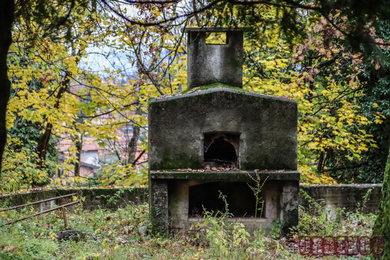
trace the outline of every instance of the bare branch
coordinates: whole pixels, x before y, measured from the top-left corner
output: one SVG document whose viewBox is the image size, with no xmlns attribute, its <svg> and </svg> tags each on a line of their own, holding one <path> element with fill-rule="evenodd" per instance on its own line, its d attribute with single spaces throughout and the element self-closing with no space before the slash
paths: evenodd
<svg viewBox="0 0 390 260">
<path fill-rule="evenodd" d="M 147 27 L 150 26 L 156 26 L 171 22 L 183 18 L 189 17 L 199 13 L 201 13 L 211 8 L 216 5 L 220 2 L 224 2 L 221 0 L 214 1 L 209 4 L 203 8 L 200 9 L 192 12 L 188 12 L 181 15 L 177 15 L 173 17 L 155 22 L 149 22 L 151 23 L 145 22 L 141 22 L 133 20 L 129 18 L 123 14 L 117 11 L 114 7 L 109 4 L 108 4 L 106 0 L 102 0 L 103 3 L 114 13 L 132 25 L 139 25 Z"/>
</svg>

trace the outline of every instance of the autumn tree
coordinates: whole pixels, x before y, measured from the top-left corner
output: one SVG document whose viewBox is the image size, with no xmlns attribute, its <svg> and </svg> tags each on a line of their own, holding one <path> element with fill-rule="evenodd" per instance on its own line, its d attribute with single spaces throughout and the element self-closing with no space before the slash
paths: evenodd
<svg viewBox="0 0 390 260">
<path fill-rule="evenodd" d="M 102 82 L 102 75 L 92 71 L 86 67 L 79 67 L 80 60 L 87 55 L 87 46 L 111 44 L 107 37 L 112 31 L 104 27 L 110 17 L 97 14 L 95 5 L 81 6 L 60 6 L 58 12 L 68 13 L 68 18 L 71 22 L 56 30 L 54 35 L 47 34 L 39 35 L 47 25 L 44 20 L 39 23 L 21 18 L 15 22 L 14 43 L 8 57 L 9 73 L 12 83 L 13 91 L 8 107 L 8 126 L 11 134 L 2 172 L 2 180 L 9 185 L 29 183 L 34 186 L 45 182 L 50 174 L 55 170 L 55 166 L 48 167 L 46 157 L 50 149 L 49 142 L 53 139 L 53 135 L 58 136 L 65 134 L 76 144 L 70 151 L 72 155 L 68 161 L 75 164 L 74 173 L 78 173 L 83 134 L 87 133 L 101 139 L 108 138 L 115 138 L 115 129 L 126 122 L 127 117 L 112 122 L 103 126 L 96 124 L 93 120 L 108 113 L 114 112 L 121 113 L 121 110 L 130 109 L 137 104 L 133 102 L 133 87 L 132 83 L 123 86 L 114 80 L 118 75 L 117 71 L 105 71 L 106 80 Z M 35 127 L 41 134 L 37 137 L 26 139 L 17 138 L 11 133 L 19 130 L 15 128 L 22 126 L 21 131 L 25 131 L 27 126 L 17 123 L 22 120 Z M 26 144 L 33 144 L 34 150 Z M 22 146 L 22 150 L 13 148 Z M 36 38 L 31 39 L 32 34 Z"/>
<path fill-rule="evenodd" d="M 1 19 L 9 18 L 9 26 L 13 22 L 14 33 L 23 30 L 25 33 L 23 37 L 18 37 L 23 34 L 15 35 L 13 40 L 19 40 L 24 42 L 24 48 L 17 50 L 23 52 L 30 57 L 34 57 L 36 55 L 40 55 L 35 52 L 34 47 L 39 43 L 42 47 L 46 44 L 50 44 L 49 36 L 52 36 L 64 30 L 64 26 L 69 25 L 69 18 L 74 7 L 76 6 L 75 1 L 63 1 L 60 5 L 42 1 L 15 1 L 2 1 L 1 15 Z M 15 59 L 17 51 L 14 49 L 8 52 L 8 65 L 15 65 L 15 62 L 19 62 L 18 65 L 34 67 L 34 64 L 28 63 L 28 61 Z M 10 91 L 6 90 L 11 87 L 7 82 L 6 78 L 2 79 L 3 83 L 0 84 L 2 89 L 2 106 L 6 106 L 10 97 Z M 4 148 L 7 133 L 3 131 L 5 126 L 5 113 L 0 122 L 1 127 L 0 134 L 1 138 L 0 155 L 3 156 Z M 11 32 L 9 30 L 9 35 L 5 34 L 1 39 L 2 51 L 9 50 L 5 46 L 6 41 Z M 0 164 L 1 170 L 1 178 L 4 173 L 4 162 L 2 157 Z M 36 82 L 43 78 L 34 74 L 35 77 L 31 78 L 31 82 Z M 1 69 L 3 77 L 7 74 L 7 66 Z M 85 6 L 87 2 L 78 1 L 78 5 Z M 31 24 L 31 28 L 27 25 L 27 30 L 21 24 Z M 6 29 L 6 25 L 5 20 L 1 27 L 2 29 Z M 14 166 L 17 166 L 21 159 L 19 158 Z M 13 121 L 8 120 L 7 124 L 10 125 Z M 42 40 L 46 38 L 46 42 Z M 8 110 L 8 118 L 10 112 Z M 39 30 L 33 30 L 39 28 Z M 63 12 L 65 10 L 68 12 Z"/>
</svg>

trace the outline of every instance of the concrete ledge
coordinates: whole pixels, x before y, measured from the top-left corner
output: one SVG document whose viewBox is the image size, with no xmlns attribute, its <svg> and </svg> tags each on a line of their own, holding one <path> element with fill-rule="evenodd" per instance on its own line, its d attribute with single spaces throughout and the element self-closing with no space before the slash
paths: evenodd
<svg viewBox="0 0 390 260">
<path fill-rule="evenodd" d="M 300 173 L 297 171 L 238 171 L 206 171 L 194 170 L 192 171 L 150 171 L 150 175 L 151 179 L 204 179 L 227 180 L 248 180 L 260 178 L 263 182 L 265 179 L 270 180 L 300 180 Z"/>
</svg>

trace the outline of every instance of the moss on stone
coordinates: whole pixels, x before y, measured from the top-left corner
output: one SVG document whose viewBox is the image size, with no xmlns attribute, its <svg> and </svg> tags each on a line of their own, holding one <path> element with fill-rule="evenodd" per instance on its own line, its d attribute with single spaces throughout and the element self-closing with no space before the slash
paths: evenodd
<svg viewBox="0 0 390 260">
<path fill-rule="evenodd" d="M 186 94 L 195 93 L 201 91 L 202 91 L 213 88 L 219 87 L 224 88 L 228 88 L 243 92 L 252 92 L 247 90 L 246 90 L 242 88 L 232 86 L 224 84 L 218 83 L 213 83 L 215 84 L 211 84 L 195 88 L 191 89 L 188 89 L 181 92 L 181 94 Z"/>
<path fill-rule="evenodd" d="M 152 109 L 158 109 L 162 108 L 167 105 L 175 105 L 179 103 L 179 100 L 177 99 L 171 98 L 173 99 L 160 99 L 164 102 L 154 102 L 152 101 L 157 101 L 157 99 L 150 99 L 148 104 L 149 108 L 149 110 Z"/>
<path fill-rule="evenodd" d="M 166 153 L 161 161 L 161 162 L 150 165 L 150 169 L 153 170 L 172 169 L 185 168 L 189 168 L 198 169 L 202 166 L 200 162 L 198 157 L 194 158 L 188 157 L 189 156 L 171 155 L 171 154 L 166 152 Z"/>
</svg>

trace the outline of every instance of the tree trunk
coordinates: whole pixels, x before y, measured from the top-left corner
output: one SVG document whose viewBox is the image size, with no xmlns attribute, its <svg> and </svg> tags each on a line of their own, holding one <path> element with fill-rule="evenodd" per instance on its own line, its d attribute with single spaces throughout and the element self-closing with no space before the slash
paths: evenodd
<svg viewBox="0 0 390 260">
<path fill-rule="evenodd" d="M 136 158 L 136 154 L 138 146 L 138 141 L 140 133 L 140 126 L 135 123 L 133 123 L 133 134 L 128 144 L 128 157 L 127 162 L 128 164 L 132 164 L 135 160 Z M 139 104 L 136 109 L 135 113 L 136 115 L 140 115 L 141 114 L 141 110 L 140 106 L 142 106 Z"/>
<path fill-rule="evenodd" d="M 12 25 L 14 18 L 14 0 L 1 0 L 0 3 L 0 174 L 1 172 L 2 162 L 4 150 L 5 149 L 7 133 L 6 132 L 6 117 L 7 105 L 9 100 L 11 84 L 8 78 L 8 74 L 7 59 L 8 51 L 12 41 Z"/>
<path fill-rule="evenodd" d="M 83 143 L 82 142 L 82 136 L 75 140 L 76 152 L 76 160 L 74 166 L 74 176 L 79 178 L 80 174 L 81 156 Z M 81 137 L 81 141 L 80 139 Z"/>
<path fill-rule="evenodd" d="M 323 168 L 324 154 L 323 150 L 322 152 L 321 150 L 319 158 L 317 165 L 317 172 L 322 172 Z"/>
<path fill-rule="evenodd" d="M 373 235 L 378 235 L 382 236 L 385 240 L 385 248 L 383 253 L 380 257 L 380 259 L 390 259 L 390 150 L 388 156 L 388 157 L 384 174 L 384 179 L 383 183 L 381 199 L 378 210 L 377 214 L 377 218 L 373 230 Z"/>
<path fill-rule="evenodd" d="M 38 141 L 37 148 L 38 161 L 37 164 L 39 169 L 42 169 L 46 157 L 46 153 L 50 139 L 53 125 L 50 123 L 48 123 L 46 127 L 45 131 L 41 136 Z"/>
<path fill-rule="evenodd" d="M 47 150 L 51 136 L 52 129 L 53 125 L 49 122 L 46 127 L 45 131 L 38 141 L 37 148 L 38 160 L 37 165 L 38 163 L 38 169 L 42 169 L 43 166 L 45 161 L 46 155 Z M 58 91 L 56 98 L 56 103 L 53 107 L 57 109 L 59 108 L 60 100 L 64 93 L 65 93 L 66 89 L 69 86 L 70 80 L 68 77 L 62 82 L 62 85 Z"/>
</svg>

